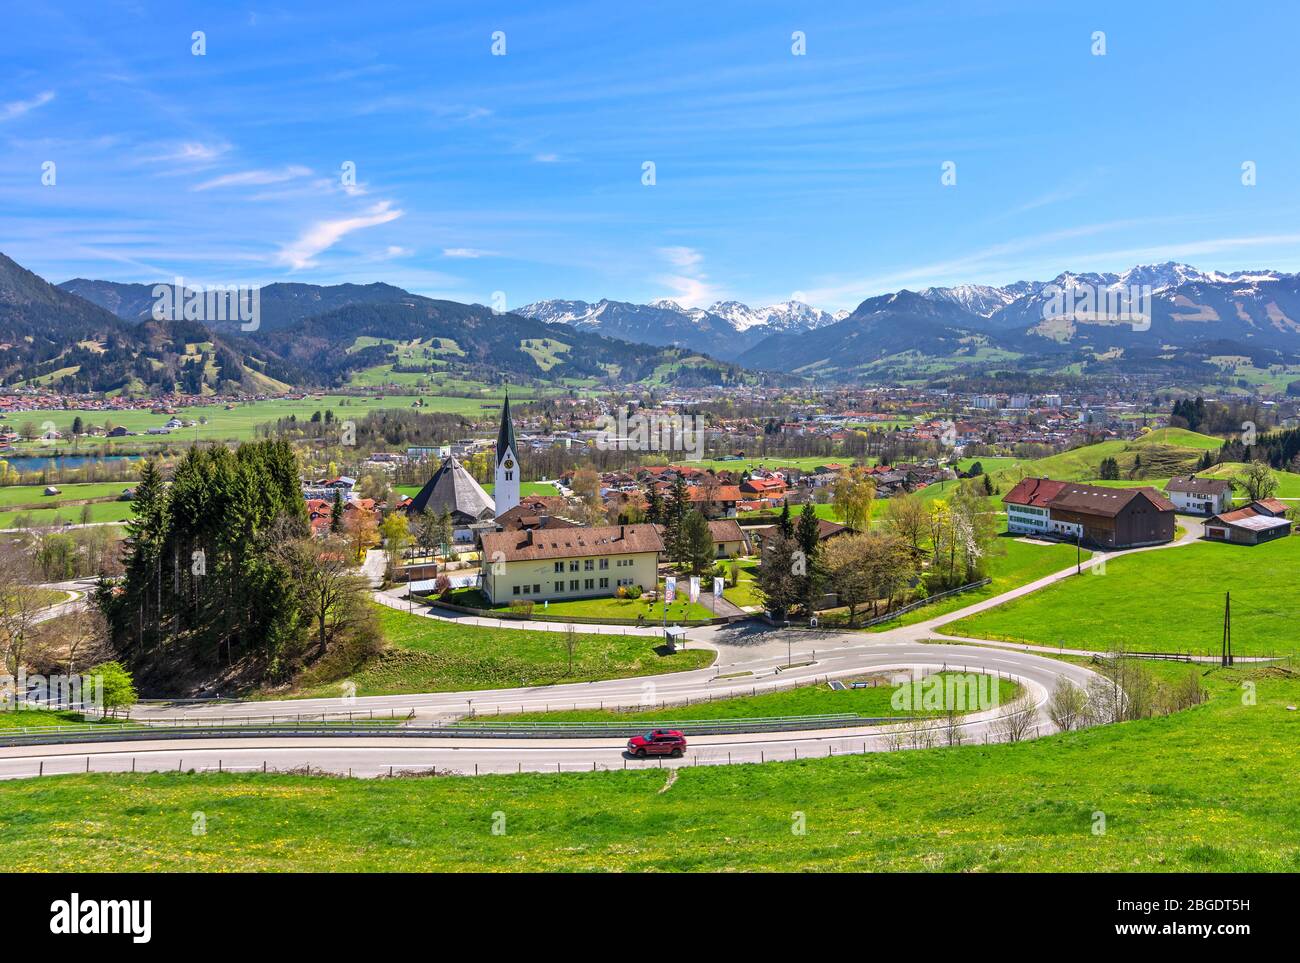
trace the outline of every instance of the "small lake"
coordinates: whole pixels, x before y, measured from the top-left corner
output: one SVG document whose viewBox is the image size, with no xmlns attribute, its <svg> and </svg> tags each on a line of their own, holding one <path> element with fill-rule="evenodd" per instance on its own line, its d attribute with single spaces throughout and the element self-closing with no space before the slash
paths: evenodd
<svg viewBox="0 0 1300 963">
<path fill-rule="evenodd" d="M 141 456 L 122 455 L 102 456 L 90 456 L 71 455 L 52 457 L 44 457 L 23 455 L 17 456 L 7 456 L 0 453 L 0 460 L 7 462 L 13 470 L 23 473 L 44 471 L 52 462 L 57 470 L 70 469 L 77 469 L 97 463 L 107 464 L 112 462 L 133 461 L 139 460 Z"/>
</svg>

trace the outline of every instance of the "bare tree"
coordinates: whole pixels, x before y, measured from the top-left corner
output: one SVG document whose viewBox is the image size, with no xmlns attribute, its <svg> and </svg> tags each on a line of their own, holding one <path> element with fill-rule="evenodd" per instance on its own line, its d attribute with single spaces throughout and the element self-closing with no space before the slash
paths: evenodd
<svg viewBox="0 0 1300 963">
<path fill-rule="evenodd" d="M 1000 741 L 1015 743 L 1028 739 L 1037 721 L 1037 711 L 1032 695 L 1026 687 L 1016 699 L 1006 705 L 1001 714 L 993 723 L 993 730 Z"/>
<path fill-rule="evenodd" d="M 1087 695 L 1081 688 L 1063 677 L 1057 681 L 1050 698 L 1047 711 L 1052 722 L 1060 731 L 1070 731 L 1082 725 L 1087 702 Z"/>
<path fill-rule="evenodd" d="M 573 625 L 569 623 L 566 627 L 563 637 L 563 643 L 567 658 L 568 667 L 566 674 L 572 674 L 574 658 L 578 644 L 578 636 Z"/>
<path fill-rule="evenodd" d="M 961 728 L 961 713 L 953 706 L 949 706 L 945 712 L 942 721 L 942 732 L 946 745 L 951 747 L 962 745 L 964 738 L 964 734 Z"/>
<path fill-rule="evenodd" d="M 354 572 L 351 547 L 347 539 L 332 537 L 323 539 L 292 537 L 286 531 L 278 530 L 271 535 L 270 544 L 273 557 L 287 568 L 313 621 L 318 648 L 317 655 L 323 655 L 333 633 L 348 623 L 359 608 L 358 601 L 363 598 L 367 588 L 366 581 Z"/>
<path fill-rule="evenodd" d="M 29 645 L 34 641 L 39 612 L 49 604 L 47 594 L 37 586 L 39 576 L 30 552 L 18 542 L 7 542 L 0 546 L 0 655 L 9 674 L 16 677 L 24 664 Z"/>
</svg>

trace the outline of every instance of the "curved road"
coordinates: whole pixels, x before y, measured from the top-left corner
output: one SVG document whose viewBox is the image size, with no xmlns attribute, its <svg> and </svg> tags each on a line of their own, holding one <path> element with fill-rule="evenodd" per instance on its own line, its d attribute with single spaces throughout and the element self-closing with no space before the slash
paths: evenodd
<svg viewBox="0 0 1300 963">
<path fill-rule="evenodd" d="M 414 715 L 425 722 L 475 715 L 555 709 L 671 705 L 774 690 L 828 679 L 950 670 L 979 672 L 1013 678 L 1032 693 L 1036 714 L 1031 736 L 1055 731 L 1041 707 L 1061 677 L 1085 687 L 1095 675 L 1085 668 L 1024 650 L 955 639 L 943 645 L 942 626 L 1075 575 L 1073 567 L 942 616 L 876 634 L 777 629 L 751 622 L 690 630 L 690 645 L 712 648 L 720 654 L 711 668 L 656 676 L 528 688 L 386 696 L 322 698 L 216 704 L 166 703 L 138 707 L 132 717 L 143 722 L 290 720 L 296 715 Z M 888 750 L 946 742 L 950 735 L 938 727 L 921 736 L 907 726 L 880 726 L 838 730 L 695 736 L 684 760 L 628 760 L 622 739 L 491 739 L 364 736 L 343 738 L 278 736 L 273 738 L 178 740 L 0 748 L 0 779 L 61 772 L 190 769 L 317 769 L 362 776 L 435 768 L 464 774 L 527 771 L 583 771 L 629 767 L 752 762 Z M 959 727 L 963 743 L 1001 739 L 1004 708 L 966 715 Z M 1174 544 L 1132 551 L 1164 550 L 1193 543 L 1201 532 L 1198 520 L 1183 518 L 1187 533 Z M 381 603 L 406 610 L 408 604 L 398 592 L 375 594 Z M 1096 555 L 1083 566 L 1085 570 L 1102 563 Z M 687 718 L 689 709 L 676 709 L 673 716 Z"/>
</svg>

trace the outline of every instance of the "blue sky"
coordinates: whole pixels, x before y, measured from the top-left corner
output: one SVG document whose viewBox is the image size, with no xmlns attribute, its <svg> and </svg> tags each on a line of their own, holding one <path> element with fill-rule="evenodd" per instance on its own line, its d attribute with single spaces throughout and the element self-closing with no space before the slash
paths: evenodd
<svg viewBox="0 0 1300 963">
<path fill-rule="evenodd" d="M 796 296 L 833 310 L 885 291 L 961 282 L 999 283 L 1172 259 L 1207 268 L 1300 270 L 1300 136 L 1294 44 L 1300 14 L 1285 4 L 979 2 L 407 3 L 199 4 L 111 2 L 10 4 L 0 68 L 0 250 L 54 282 L 77 276 L 148 282 L 180 276 L 193 283 L 386 281 L 426 295 L 487 303 L 500 290 L 511 308 L 541 298 L 771 302 Z M 1255 162 L 1257 184 L 1242 185 L 1242 163 Z M 192 55 L 193 31 L 205 32 L 206 55 Z M 956 185 L 941 184 L 943 162 L 956 164 Z M 505 32 L 505 56 L 492 55 L 493 31 Z M 1105 32 L 1105 56 L 1093 55 L 1093 32 Z M 40 183 L 45 162 L 55 162 L 53 187 Z M 792 54 L 793 32 L 806 36 L 806 54 Z M 356 164 L 355 187 L 340 177 L 347 161 Z M 642 184 L 645 162 L 655 163 L 655 184 Z"/>
</svg>

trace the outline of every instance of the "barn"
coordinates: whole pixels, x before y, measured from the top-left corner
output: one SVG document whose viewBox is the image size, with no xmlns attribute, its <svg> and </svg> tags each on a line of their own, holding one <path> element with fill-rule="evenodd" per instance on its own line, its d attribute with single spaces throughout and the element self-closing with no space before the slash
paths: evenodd
<svg viewBox="0 0 1300 963">
<path fill-rule="evenodd" d="M 1241 544 L 1255 545 L 1291 534 L 1292 522 L 1284 516 L 1287 506 L 1276 499 L 1269 499 L 1254 502 L 1243 508 L 1215 515 L 1205 522 L 1205 539 Z"/>
<path fill-rule="evenodd" d="M 1008 530 L 1013 533 L 1035 534 L 1066 539 L 1111 549 L 1121 549 L 1165 543 L 1173 540 L 1175 528 L 1175 505 L 1151 487 L 1124 489 L 1058 481 L 1042 478 L 1025 478 L 1002 498 L 1008 512 Z"/>
</svg>

